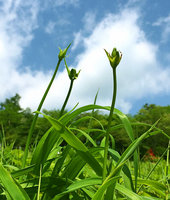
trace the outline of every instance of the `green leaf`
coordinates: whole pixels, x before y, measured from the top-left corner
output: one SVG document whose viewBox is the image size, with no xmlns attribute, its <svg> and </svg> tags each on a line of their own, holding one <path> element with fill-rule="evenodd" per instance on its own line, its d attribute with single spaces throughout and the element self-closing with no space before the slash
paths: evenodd
<svg viewBox="0 0 170 200">
<path fill-rule="evenodd" d="M 126 149 L 119 160 L 117 164 L 117 166 L 129 158 L 135 150 L 139 145 L 141 142 L 141 141 L 145 139 L 145 138 L 152 130 L 156 125 L 158 122 L 157 120 L 157 122 L 153 124 L 151 128 L 143 134 L 137 139 L 132 142 L 130 146 Z"/>
<path fill-rule="evenodd" d="M 54 200 L 58 200 L 59 199 L 66 194 L 72 192 L 76 190 L 81 189 L 85 187 L 96 185 L 98 185 L 102 183 L 102 179 L 100 178 L 87 178 L 87 179 L 76 181 L 71 184 L 66 190 L 65 192 L 59 194 L 54 197 Z"/>
<path fill-rule="evenodd" d="M 40 164 L 44 164 L 47 160 L 50 153 L 52 149 L 57 142 L 58 141 L 60 145 L 61 140 L 60 139 L 60 133 L 59 135 L 53 127 L 46 132 L 39 142 L 36 148 L 32 157 L 31 164 L 36 164 L 36 166 L 34 172 L 36 174 L 40 173 L 39 172 L 39 166 Z"/>
<path fill-rule="evenodd" d="M 102 169 L 100 165 L 96 159 L 92 156 L 88 149 L 74 134 L 71 130 L 66 127 L 61 123 L 57 120 L 53 119 L 53 118 L 43 114 L 46 119 L 50 122 L 55 129 L 66 142 L 75 149 L 76 149 L 78 154 L 89 164 L 96 173 L 100 176 L 102 175 Z"/>
<path fill-rule="evenodd" d="M 71 159 L 70 161 L 69 159 L 69 164 L 67 164 L 64 170 L 61 175 L 61 177 L 64 177 L 62 178 L 66 177 L 67 179 L 74 180 L 79 173 L 85 165 L 87 163 L 83 160 L 82 160 L 81 156 L 76 153 L 76 155 L 75 153 Z"/>
<path fill-rule="evenodd" d="M 132 130 L 131 123 L 129 121 L 128 117 L 123 113 L 117 109 L 115 107 L 114 112 L 114 113 L 119 117 L 122 122 L 122 124 L 123 124 L 126 131 L 128 135 L 132 142 L 133 141 L 134 141 L 135 138 L 134 137 L 133 128 Z"/>
<path fill-rule="evenodd" d="M 71 130 L 75 130 L 81 133 L 81 135 L 84 135 L 90 142 L 93 146 L 97 147 L 96 143 L 95 142 L 90 136 L 91 135 L 88 135 L 85 131 L 78 129 L 74 128 L 70 128 Z"/>
<path fill-rule="evenodd" d="M 0 179 L 5 189 L 8 193 L 12 199 L 17 200 L 30 200 L 29 196 L 27 194 L 23 188 L 21 188 L 21 186 L 15 181 L 7 170 L 0 164 Z"/>
<path fill-rule="evenodd" d="M 117 177 L 114 177 L 105 182 L 95 194 L 92 199 L 93 200 L 101 200 L 107 188 L 111 185 L 115 183 L 116 183 L 116 181 L 121 177 L 115 176 Z"/>
<path fill-rule="evenodd" d="M 71 113 L 68 115 L 67 115 L 60 120 L 60 122 L 64 125 L 66 125 L 68 123 L 78 115 L 82 113 L 83 112 L 84 112 L 95 109 L 104 109 L 109 111 L 110 109 L 111 108 L 107 106 L 103 107 L 105 106 L 93 105 L 94 104 L 90 105 L 89 105 L 81 107 L 75 110 Z"/>
<path fill-rule="evenodd" d="M 156 191 L 158 193 L 164 198 L 165 198 L 165 193 L 167 189 L 166 186 L 161 183 L 157 182 L 159 181 L 150 180 L 142 179 L 138 179 L 138 184 L 141 184 L 146 185 L 152 187 L 152 189 Z"/>
<path fill-rule="evenodd" d="M 128 197 L 132 200 L 142 200 L 143 198 L 130 190 L 119 184 L 116 184 L 116 190 L 117 190 L 121 193 Z"/>
<path fill-rule="evenodd" d="M 34 170 L 35 166 L 35 165 L 35 164 L 28 167 L 15 171 L 11 173 L 13 178 L 14 178 L 26 175 Z"/>
</svg>

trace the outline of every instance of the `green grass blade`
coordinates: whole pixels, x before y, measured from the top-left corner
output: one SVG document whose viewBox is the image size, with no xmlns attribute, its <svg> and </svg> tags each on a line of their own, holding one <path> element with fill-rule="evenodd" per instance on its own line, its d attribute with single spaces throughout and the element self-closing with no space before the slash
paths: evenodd
<svg viewBox="0 0 170 200">
<path fill-rule="evenodd" d="M 132 191 L 134 191 L 134 188 L 132 179 L 130 170 L 126 164 L 125 164 L 122 169 L 122 174 L 124 182 L 125 187 L 131 190 Z M 109 149 L 110 154 L 113 160 L 117 162 L 118 162 L 118 161 L 120 158 L 120 156 L 118 152 L 112 149 Z"/>
<path fill-rule="evenodd" d="M 102 169 L 100 165 L 97 160 L 93 157 L 86 146 L 75 136 L 73 132 L 62 124 L 57 120 L 53 119 L 53 118 L 46 115 L 43 116 L 52 124 L 52 125 L 55 129 L 66 142 L 75 149 L 76 149 L 78 153 L 92 168 L 99 176 L 102 174 Z"/>
<path fill-rule="evenodd" d="M 52 172 L 52 176 L 54 177 L 58 175 L 61 170 L 61 169 L 66 158 L 71 148 L 71 146 L 67 145 L 62 152 L 61 156 L 60 157 L 56 162 Z"/>
<path fill-rule="evenodd" d="M 151 127 L 152 125 L 145 123 L 141 122 L 133 123 L 135 122 L 131 123 L 132 125 L 137 126 L 146 126 Z M 170 140 L 170 136 L 167 134 L 162 130 L 156 127 L 154 128 L 157 130 Z"/>
<path fill-rule="evenodd" d="M 155 190 L 158 194 L 159 192 L 159 196 L 160 194 L 164 199 L 166 195 L 166 193 L 165 195 L 166 189 L 167 189 L 165 185 L 157 181 L 151 180 L 142 179 L 138 179 L 138 183 L 144 185 L 146 185 L 152 187 L 152 190 Z"/>
<path fill-rule="evenodd" d="M 146 197 L 142 196 L 142 200 L 164 200 L 166 199 L 152 197 Z"/>
<path fill-rule="evenodd" d="M 87 178 L 87 179 L 76 181 L 72 183 L 69 187 L 67 187 L 66 191 L 55 196 L 54 199 L 54 200 L 58 200 L 59 199 L 66 194 L 72 192 L 76 190 L 81 189 L 85 187 L 96 185 L 98 185 L 102 183 L 102 179 L 100 178 Z"/>
<path fill-rule="evenodd" d="M 116 190 L 117 190 L 122 194 L 126 196 L 132 200 L 143 200 L 143 198 L 130 190 L 119 184 L 116 184 Z"/>
<path fill-rule="evenodd" d="M 114 177 L 105 182 L 95 194 L 92 199 L 93 200 L 102 200 L 103 197 L 107 188 L 111 185 L 116 183 L 116 181 L 121 177 L 116 176 L 118 177 Z"/>
<path fill-rule="evenodd" d="M 68 165 L 65 168 L 61 175 L 61 177 L 66 178 L 72 180 L 74 180 L 79 173 L 85 165 L 87 163 L 78 155 L 74 155 L 72 159 L 70 160 Z"/>
<path fill-rule="evenodd" d="M 147 180 L 153 172 L 160 162 L 168 150 L 168 147 L 163 153 L 159 159 L 157 161 L 154 166 L 150 171 L 146 177 L 145 180 Z M 141 189 L 143 185 L 141 185 L 138 190 L 137 192 L 138 194 Z"/>
<path fill-rule="evenodd" d="M 133 130 L 131 126 L 131 122 L 130 124 L 128 117 L 123 113 L 117 109 L 115 107 L 114 112 L 118 117 L 119 117 L 122 122 L 122 124 L 123 124 L 126 131 L 128 135 L 132 142 L 133 140 L 134 142 L 135 137 L 134 136 Z"/>
<path fill-rule="evenodd" d="M 132 142 L 130 146 L 125 150 L 117 164 L 117 166 L 129 158 L 131 155 L 139 145 L 140 144 L 142 140 L 144 140 L 149 133 L 153 130 L 158 122 L 157 120 L 156 124 L 155 122 L 152 127 L 147 131 L 139 137 L 139 138 Z"/>
<path fill-rule="evenodd" d="M 75 110 L 71 113 L 68 115 L 67 115 L 60 120 L 62 123 L 63 124 L 65 125 L 77 116 L 83 112 L 84 112 L 95 109 L 101 109 L 108 110 L 109 112 L 110 108 L 110 107 L 107 106 L 103 107 L 105 106 L 93 105 L 86 105 L 88 106 L 84 106 L 79 108 Z"/>
<path fill-rule="evenodd" d="M 8 193 L 12 199 L 17 200 L 30 200 L 29 196 L 27 194 L 24 189 L 22 189 L 20 185 L 17 183 L 16 182 L 12 177 L 9 172 L 7 172 L 5 168 L 0 164 L 0 179 L 5 189 Z"/>
<path fill-rule="evenodd" d="M 76 130 L 76 131 L 81 133 L 81 135 L 85 136 L 85 137 L 89 142 L 90 140 L 90 142 L 93 146 L 97 147 L 96 143 L 95 142 L 92 138 L 93 137 L 89 137 L 91 136 L 89 135 L 84 131 L 80 129 L 72 128 L 69 129 L 72 130 Z M 89 130 L 89 129 L 88 128 L 88 130 Z"/>
<path fill-rule="evenodd" d="M 51 128 L 50 128 L 41 139 L 36 148 L 32 157 L 31 164 L 36 164 L 35 170 L 34 173 L 38 174 L 39 172 L 39 166 L 37 166 L 46 162 L 51 151 L 55 144 L 58 142 L 60 143 L 60 134 L 57 133 L 55 129 Z"/>
<path fill-rule="evenodd" d="M 41 185 L 42 171 L 42 165 L 40 165 L 40 171 L 39 178 L 38 189 L 37 196 L 37 200 L 40 200 L 40 193 Z"/>
<path fill-rule="evenodd" d="M 28 167 L 15 171 L 11 173 L 13 178 L 14 178 L 26 175 L 29 173 L 33 172 L 34 168 L 35 168 L 35 164 L 33 165 L 32 165 Z"/>
<path fill-rule="evenodd" d="M 136 139 L 135 138 L 131 124 L 127 116 L 123 113 L 117 109 L 114 110 L 114 111 L 117 116 L 119 117 L 122 122 L 122 124 L 123 124 L 126 131 L 129 137 L 132 142 Z M 135 184 L 135 190 L 136 192 L 137 184 L 137 179 L 138 175 L 139 163 L 137 150 L 135 150 L 133 158 L 134 158 L 134 168 Z"/>
</svg>

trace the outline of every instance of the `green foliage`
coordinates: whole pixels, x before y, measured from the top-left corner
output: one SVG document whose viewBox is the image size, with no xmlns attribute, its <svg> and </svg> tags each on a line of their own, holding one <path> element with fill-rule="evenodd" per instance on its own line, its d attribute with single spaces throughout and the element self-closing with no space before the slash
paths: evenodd
<svg viewBox="0 0 170 200">
<path fill-rule="evenodd" d="M 170 107 L 163 107 L 152 105 L 146 105 L 141 109 L 137 115 L 128 117 L 114 107 L 116 96 L 116 87 L 114 87 L 112 107 L 96 105 L 96 94 L 94 104 L 85 106 L 66 112 L 65 108 L 71 92 L 70 88 L 61 110 L 43 110 L 42 114 L 40 110 L 54 79 L 61 61 L 65 56 L 70 45 L 64 50 L 60 50 L 58 58 L 59 60 L 56 69 L 37 110 L 33 115 L 29 109 L 23 110 L 19 104 L 20 96 L 17 94 L 13 97 L 0 104 L 0 121 L 1 125 L 0 156 L 0 199 L 5 200 L 35 199 L 40 200 L 83 200 L 87 199 L 98 200 L 128 199 L 140 200 L 169 199 L 169 150 L 170 146 L 167 142 L 169 139 L 169 115 Z M 157 148 L 159 147 L 164 148 L 163 155 L 159 149 L 159 153 L 161 157 L 156 160 L 141 162 L 139 158 L 140 152 L 150 148 Z M 114 49 L 111 55 L 107 53 L 110 62 L 115 62 L 113 68 L 115 69 L 121 58 L 119 53 Z M 156 141 L 157 136 L 165 138 L 166 142 L 162 145 L 161 141 Z M 100 113 L 99 110 L 110 111 L 109 116 L 105 114 Z M 151 145 L 155 139 L 157 146 Z M 27 142 L 25 147 L 26 134 L 28 134 Z M 166 157 L 166 162 L 162 159 Z M 26 149 L 22 150 L 21 146 Z"/>
<path fill-rule="evenodd" d="M 153 124 L 155 121 L 159 120 L 157 127 L 164 131 L 169 137 L 170 135 L 170 106 L 157 106 L 153 104 L 149 105 L 147 104 L 145 104 L 141 110 L 134 116 L 134 119 L 142 123 L 143 122 L 149 124 Z M 160 156 L 164 151 L 168 145 L 168 140 L 166 137 L 158 135 L 152 137 L 147 138 L 141 148 L 141 152 L 143 156 L 147 150 L 151 148 L 157 156 Z M 136 127 L 136 133 L 137 135 L 141 135 L 147 128 L 146 126 L 139 126 L 141 127 Z"/>
</svg>

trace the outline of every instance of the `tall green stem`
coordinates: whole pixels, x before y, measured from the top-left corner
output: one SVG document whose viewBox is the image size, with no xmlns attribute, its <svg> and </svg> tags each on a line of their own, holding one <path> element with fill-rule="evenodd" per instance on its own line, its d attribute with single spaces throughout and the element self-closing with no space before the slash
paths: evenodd
<svg viewBox="0 0 170 200">
<path fill-rule="evenodd" d="M 31 127 L 28 134 L 26 145 L 23 158 L 22 161 L 22 166 L 24 169 L 26 162 L 26 160 L 28 156 L 28 151 L 31 140 L 32 135 L 34 130 L 37 119 L 39 114 L 37 112 L 34 116 L 31 126 Z M 60 63 L 61 63 L 61 59 L 59 59 L 55 70 L 50 82 L 43 96 L 39 105 L 37 109 L 37 111 L 40 111 L 44 102 L 49 91 L 53 82 L 59 67 Z"/>
<path fill-rule="evenodd" d="M 108 155 L 109 141 L 109 133 L 111 125 L 112 118 L 115 104 L 117 91 L 117 87 L 116 72 L 116 68 L 112 68 L 113 72 L 113 95 L 111 107 L 109 116 L 108 121 L 108 123 L 106 133 L 105 143 L 104 156 L 103 171 L 103 181 L 105 180 L 107 172 L 107 159 Z"/>
<path fill-rule="evenodd" d="M 61 110 L 60 112 L 60 116 L 58 117 L 61 117 L 62 116 L 64 111 L 69 98 L 72 90 L 73 84 L 73 83 L 75 79 L 72 79 L 70 83 L 69 91 L 68 92 L 65 100 Z"/>
</svg>

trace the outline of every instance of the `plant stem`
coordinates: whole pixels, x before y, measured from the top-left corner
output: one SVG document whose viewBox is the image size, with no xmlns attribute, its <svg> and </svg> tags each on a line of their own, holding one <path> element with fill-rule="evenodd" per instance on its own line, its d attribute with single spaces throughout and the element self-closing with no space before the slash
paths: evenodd
<svg viewBox="0 0 170 200">
<path fill-rule="evenodd" d="M 64 111 L 69 98 L 72 90 L 74 79 L 72 79 L 70 83 L 69 91 L 68 92 L 65 100 L 61 110 L 60 113 L 59 117 L 61 117 L 62 116 Z"/>
<path fill-rule="evenodd" d="M 107 159 L 108 155 L 109 141 L 109 133 L 111 125 L 112 118 L 115 104 L 116 99 L 117 87 L 116 72 L 116 68 L 112 68 L 113 70 L 113 95 L 111 107 L 109 116 L 108 121 L 108 123 L 106 133 L 105 145 L 104 154 L 103 172 L 103 183 L 106 177 L 107 171 L 106 167 L 107 169 Z"/>
<path fill-rule="evenodd" d="M 39 114 L 37 112 L 34 116 L 31 126 L 31 127 L 28 134 L 26 145 L 23 158 L 22 161 L 22 166 L 24 169 L 26 162 L 26 160 L 28 156 L 28 151 L 31 140 L 32 135 L 34 130 L 37 119 Z M 55 70 L 50 82 L 43 96 L 37 109 L 37 111 L 40 111 L 44 102 L 49 91 L 56 75 L 60 64 L 61 62 L 61 60 L 59 59 Z"/>
</svg>

